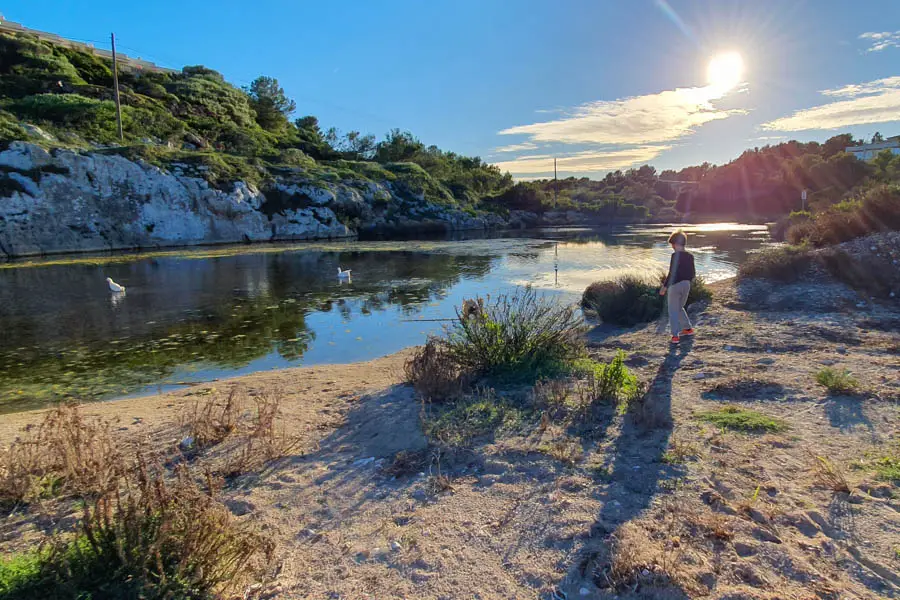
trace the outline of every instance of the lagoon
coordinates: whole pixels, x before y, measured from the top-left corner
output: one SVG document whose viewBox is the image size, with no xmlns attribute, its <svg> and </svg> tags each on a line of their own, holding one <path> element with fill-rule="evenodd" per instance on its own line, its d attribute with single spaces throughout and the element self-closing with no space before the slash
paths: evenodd
<svg viewBox="0 0 900 600">
<path fill-rule="evenodd" d="M 364 361 L 419 344 L 444 326 L 438 319 L 453 317 L 462 299 L 511 291 L 526 284 L 565 303 L 576 303 L 588 283 L 635 271 L 649 274 L 666 268 L 670 251 L 664 241 L 672 226 L 642 225 L 599 230 L 575 228 L 537 230 L 486 238 L 429 241 L 347 242 L 240 246 L 101 255 L 76 255 L 0 264 L 0 412 L 20 411 L 67 399 L 100 400 L 152 393 L 188 383 L 292 366 Z M 699 273 L 711 282 L 732 276 L 747 255 L 770 243 L 766 226 L 733 224 L 686 225 Z M 126 286 L 125 294 L 111 294 L 105 284 L 106 276 Z M 350 282 L 337 279 L 338 266 L 354 272 Z"/>
</svg>

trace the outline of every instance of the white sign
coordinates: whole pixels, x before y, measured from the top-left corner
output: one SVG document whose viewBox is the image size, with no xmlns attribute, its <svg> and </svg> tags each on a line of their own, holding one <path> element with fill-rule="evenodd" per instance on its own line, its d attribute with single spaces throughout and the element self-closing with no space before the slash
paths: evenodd
<svg viewBox="0 0 900 600">
<path fill-rule="evenodd" d="M 801 194 L 801 199 L 804 201 L 808 200 L 807 199 L 807 190 L 804 189 Z"/>
</svg>

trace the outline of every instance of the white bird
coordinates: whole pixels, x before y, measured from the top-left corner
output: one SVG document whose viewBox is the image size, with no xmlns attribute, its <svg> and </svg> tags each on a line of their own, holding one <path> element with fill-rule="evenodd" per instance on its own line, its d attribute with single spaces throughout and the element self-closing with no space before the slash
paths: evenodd
<svg viewBox="0 0 900 600">
<path fill-rule="evenodd" d="M 342 270 L 341 267 L 338 267 L 338 277 L 341 278 L 345 278 L 349 279 L 351 275 L 351 270 Z"/>
<path fill-rule="evenodd" d="M 106 280 L 108 284 L 110 291 L 115 292 L 125 292 L 125 286 L 120 285 L 112 280 L 111 278 L 107 277 Z"/>
</svg>

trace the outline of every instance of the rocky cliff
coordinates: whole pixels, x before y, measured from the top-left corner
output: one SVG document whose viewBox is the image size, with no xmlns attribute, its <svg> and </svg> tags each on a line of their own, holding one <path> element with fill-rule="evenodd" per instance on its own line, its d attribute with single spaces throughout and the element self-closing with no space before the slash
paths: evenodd
<svg viewBox="0 0 900 600">
<path fill-rule="evenodd" d="M 243 181 L 212 185 L 203 171 L 208 167 L 177 163 L 161 166 L 107 152 L 84 152 L 61 149 L 48 150 L 33 143 L 16 141 L 0 153 L 0 256 L 10 257 L 52 253 L 244 242 L 355 237 L 359 232 L 484 229 L 506 225 L 503 219 L 491 213 L 474 214 L 427 201 L 425 192 L 401 180 L 374 181 L 366 177 L 326 180 L 301 168 L 287 169 L 257 185 Z"/>
</svg>

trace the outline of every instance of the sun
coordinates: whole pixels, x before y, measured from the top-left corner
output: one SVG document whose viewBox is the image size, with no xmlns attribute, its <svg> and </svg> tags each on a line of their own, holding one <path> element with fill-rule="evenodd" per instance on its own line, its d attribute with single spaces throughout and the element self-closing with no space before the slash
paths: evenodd
<svg viewBox="0 0 900 600">
<path fill-rule="evenodd" d="M 724 92 L 733 88 L 742 82 L 744 66 L 743 60 L 740 54 L 736 52 L 728 52 L 716 55 L 710 60 L 707 71 L 707 77 L 709 85 Z"/>
</svg>

